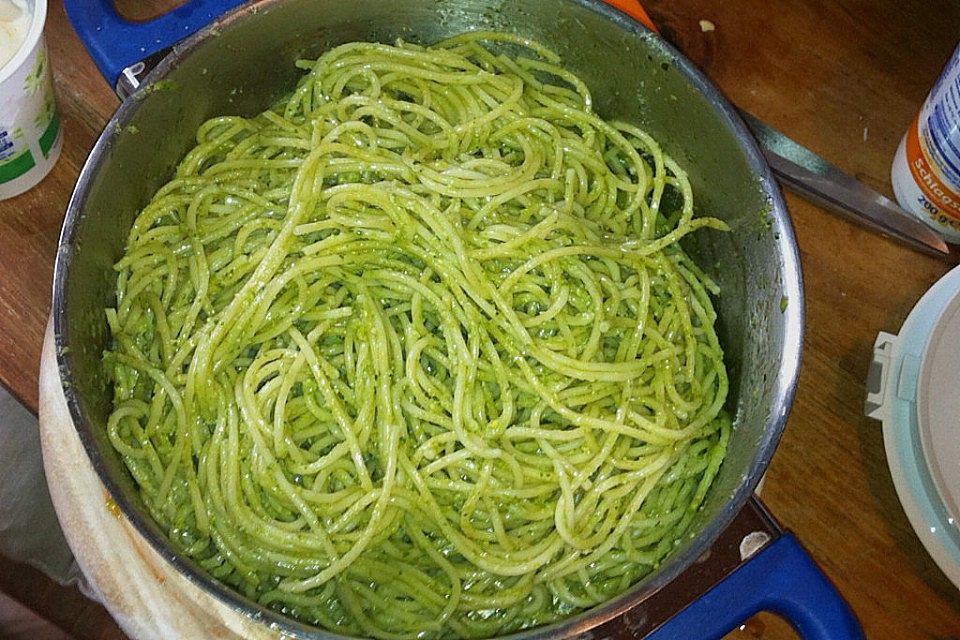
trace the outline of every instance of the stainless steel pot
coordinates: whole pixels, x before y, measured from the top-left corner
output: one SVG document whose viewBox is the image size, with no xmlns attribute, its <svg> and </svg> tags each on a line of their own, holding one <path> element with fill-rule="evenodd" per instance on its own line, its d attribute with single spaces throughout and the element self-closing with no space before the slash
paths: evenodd
<svg viewBox="0 0 960 640">
<path fill-rule="evenodd" d="M 130 475 L 107 439 L 105 425 L 112 396 L 100 358 L 109 337 L 103 309 L 113 303 L 115 276 L 111 267 L 120 255 L 135 215 L 167 179 L 192 143 L 199 123 L 223 113 L 257 114 L 290 89 L 298 77 L 292 61 L 317 55 L 334 45 L 359 40 L 430 42 L 471 29 L 506 30 L 534 38 L 558 52 L 568 67 L 587 81 L 602 115 L 641 123 L 689 171 L 699 211 L 728 221 L 731 233 L 698 232 L 688 247 L 723 289 L 718 304 L 721 337 L 732 379 L 729 407 L 736 420 L 728 456 L 689 534 L 660 568 L 616 600 L 560 624 L 519 634 L 528 638 L 576 636 L 619 615 L 665 585 L 703 554 L 748 500 L 771 459 L 783 429 L 796 386 L 803 333 L 803 295 L 797 247 L 782 197 L 757 147 L 734 110 L 703 75 L 669 45 L 617 10 L 594 0 L 402 0 L 259 0 L 234 11 L 173 47 L 110 121 L 91 153 L 69 205 L 57 255 L 53 307 L 59 370 L 72 417 L 92 464 L 123 513 L 150 544 L 192 580 L 233 607 L 300 639 L 333 637 L 258 606 L 208 576 L 189 559 L 179 556 L 146 512 Z M 104 53 L 106 34 L 97 41 L 98 19 L 116 23 L 102 1 L 67 0 L 68 12 L 101 66 L 116 82 L 120 67 Z M 120 74 L 128 87 L 138 68 Z"/>
</svg>

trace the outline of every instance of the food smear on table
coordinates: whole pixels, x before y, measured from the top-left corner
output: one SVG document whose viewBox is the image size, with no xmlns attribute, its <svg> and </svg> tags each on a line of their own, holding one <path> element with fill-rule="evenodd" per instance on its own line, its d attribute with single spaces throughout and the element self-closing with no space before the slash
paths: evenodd
<svg viewBox="0 0 960 640">
<path fill-rule="evenodd" d="M 491 637 L 565 618 L 620 594 L 659 566 L 687 530 L 722 463 L 732 424 L 723 409 L 729 386 L 711 298 L 720 291 L 678 243 L 688 233 L 727 229 L 720 220 L 697 216 L 688 176 L 646 132 L 627 122 L 607 122 L 595 113 L 588 87 L 548 49 L 514 35 L 476 31 L 433 45 L 349 43 L 299 65 L 306 73 L 290 96 L 256 117 L 222 116 L 202 124 L 194 147 L 135 220 L 117 270 L 117 305 L 106 312 L 113 340 L 104 360 L 115 387 L 108 434 L 140 488 L 144 502 L 177 549 L 214 577 L 265 606 L 338 633 L 383 638 Z"/>
</svg>

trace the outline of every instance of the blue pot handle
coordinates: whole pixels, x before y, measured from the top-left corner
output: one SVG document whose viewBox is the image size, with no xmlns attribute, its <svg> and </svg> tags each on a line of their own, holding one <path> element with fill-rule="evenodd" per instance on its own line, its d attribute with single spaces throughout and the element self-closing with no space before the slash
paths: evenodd
<svg viewBox="0 0 960 640">
<path fill-rule="evenodd" d="M 864 640 L 865 636 L 853 612 L 836 589 L 792 534 L 784 533 L 652 634 L 646 640 L 674 640 L 690 638 L 719 639 L 760 611 L 767 611 L 780 615 L 790 623 L 804 640 Z"/>
<path fill-rule="evenodd" d="M 241 4 L 245 0 L 191 0 L 165 14 L 146 22 L 131 22 L 118 15 L 112 0 L 65 0 L 66 11 L 75 29 L 106 80 L 115 88 L 120 75 L 124 69 L 172 45 L 199 30 L 227 11 Z"/>
</svg>

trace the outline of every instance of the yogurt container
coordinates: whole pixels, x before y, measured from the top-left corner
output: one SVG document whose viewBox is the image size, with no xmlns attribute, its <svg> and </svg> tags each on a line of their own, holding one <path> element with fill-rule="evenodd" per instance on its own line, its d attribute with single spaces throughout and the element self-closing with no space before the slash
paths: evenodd
<svg viewBox="0 0 960 640">
<path fill-rule="evenodd" d="M 36 185 L 52 168 L 59 156 L 62 144 L 61 122 L 56 107 L 52 78 L 43 33 L 47 9 L 47 0 L 12 0 L 17 11 L 11 11 L 8 6 L 0 6 L 0 107 L 0 199 L 11 198 L 24 192 Z"/>
</svg>

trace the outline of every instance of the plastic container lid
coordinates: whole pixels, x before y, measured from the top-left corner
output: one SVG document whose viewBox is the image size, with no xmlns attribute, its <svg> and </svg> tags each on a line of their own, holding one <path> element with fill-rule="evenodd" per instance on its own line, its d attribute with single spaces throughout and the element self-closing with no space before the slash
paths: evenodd
<svg viewBox="0 0 960 640">
<path fill-rule="evenodd" d="M 918 421 L 924 456 L 941 500 L 950 516 L 955 522 L 960 521 L 960 427 L 960 395 L 958 387 L 960 380 L 960 296 L 956 296 L 941 315 L 928 341 L 922 361 L 917 391 L 917 403 Z"/>
<path fill-rule="evenodd" d="M 882 420 L 884 441 L 889 467 L 898 495 L 910 522 L 927 551 L 950 580 L 960 589 L 960 271 L 959 267 L 949 272 L 924 295 L 908 316 L 897 336 L 882 332 L 877 337 L 867 386 L 866 415 Z"/>
</svg>

